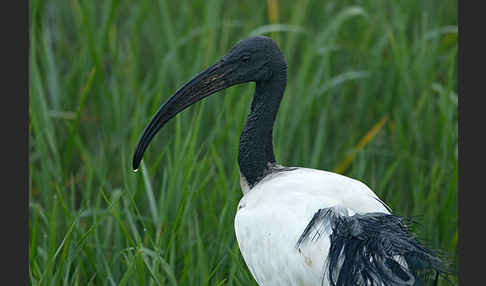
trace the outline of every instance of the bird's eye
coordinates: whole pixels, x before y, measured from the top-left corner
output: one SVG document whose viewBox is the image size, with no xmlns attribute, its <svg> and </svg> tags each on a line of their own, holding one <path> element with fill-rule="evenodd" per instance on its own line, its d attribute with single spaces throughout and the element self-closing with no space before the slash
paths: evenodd
<svg viewBox="0 0 486 286">
<path fill-rule="evenodd" d="M 241 61 L 244 63 L 248 63 L 250 61 L 250 57 L 249 55 L 245 55 L 241 57 Z"/>
</svg>

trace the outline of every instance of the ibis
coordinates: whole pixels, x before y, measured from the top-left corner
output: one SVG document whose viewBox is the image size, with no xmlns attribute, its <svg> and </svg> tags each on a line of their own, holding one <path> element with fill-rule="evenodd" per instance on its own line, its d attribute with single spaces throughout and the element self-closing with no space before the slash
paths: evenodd
<svg viewBox="0 0 486 286">
<path fill-rule="evenodd" d="M 276 162 L 273 147 L 273 127 L 286 86 L 287 78 L 287 66 L 285 58 L 275 41 L 268 37 L 258 36 L 244 39 L 235 44 L 222 58 L 182 86 L 158 110 L 144 130 L 137 144 L 133 159 L 133 169 L 137 170 L 147 147 L 159 130 L 173 117 L 195 103 L 221 90 L 236 85 L 251 82 L 255 82 L 255 90 L 249 114 L 239 140 L 238 155 L 241 188 L 243 195 L 237 207 L 234 223 L 236 237 L 241 254 L 256 282 L 261 286 L 294 285 L 418 285 L 425 281 L 437 280 L 439 275 L 445 274 L 444 261 L 436 251 L 428 248 L 411 232 L 408 219 L 392 214 L 388 206 L 368 187 L 362 182 L 336 173 L 308 168 L 284 166 Z"/>
</svg>

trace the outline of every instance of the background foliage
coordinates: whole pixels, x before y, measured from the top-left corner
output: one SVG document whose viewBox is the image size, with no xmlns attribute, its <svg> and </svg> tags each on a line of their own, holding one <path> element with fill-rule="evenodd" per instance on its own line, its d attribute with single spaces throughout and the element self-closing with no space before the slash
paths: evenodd
<svg viewBox="0 0 486 286">
<path fill-rule="evenodd" d="M 130 168 L 131 158 L 139 135 L 157 108 L 183 83 L 218 59 L 237 41 L 250 35 L 262 34 L 273 37 L 283 50 L 289 65 L 288 85 L 277 120 L 275 142 L 277 161 L 288 166 L 301 166 L 336 171 L 365 182 L 399 215 L 412 216 L 419 222 L 416 231 L 430 246 L 442 249 L 456 268 L 457 226 L 457 2 L 448 0 L 370 1 L 333 0 L 269 1 L 180 1 L 148 0 L 128 1 L 32 0 L 30 4 L 29 110 L 30 150 L 29 178 L 30 280 L 32 285 L 256 285 L 241 258 L 233 230 L 234 214 L 241 195 L 237 162 L 237 144 L 249 107 L 254 86 L 250 84 L 230 88 L 184 112 L 165 127 L 147 150 L 141 172 L 135 173 Z"/>
</svg>

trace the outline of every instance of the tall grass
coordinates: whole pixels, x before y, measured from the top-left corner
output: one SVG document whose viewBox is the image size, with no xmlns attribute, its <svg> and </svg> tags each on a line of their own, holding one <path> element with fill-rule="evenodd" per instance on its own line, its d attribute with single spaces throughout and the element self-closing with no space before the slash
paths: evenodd
<svg viewBox="0 0 486 286">
<path fill-rule="evenodd" d="M 288 61 L 289 81 L 275 128 L 276 159 L 286 166 L 301 166 L 336 171 L 365 182 L 399 215 L 412 216 L 419 222 L 415 232 L 431 246 L 442 249 L 455 266 L 457 245 L 457 21 L 455 1 L 310 1 L 148 1 L 124 1 L 34 0 L 30 2 L 29 113 L 30 154 L 29 175 L 30 280 L 32 285 L 256 285 L 241 257 L 234 234 L 233 221 L 240 196 L 237 144 L 247 114 L 254 86 L 250 84 L 234 87 L 211 97 L 179 115 L 160 132 L 146 153 L 141 171 L 134 173 L 129 166 L 138 136 L 157 108 L 180 86 L 198 72 L 214 62 L 239 40 L 250 35 L 265 34 L 277 40 Z"/>
</svg>

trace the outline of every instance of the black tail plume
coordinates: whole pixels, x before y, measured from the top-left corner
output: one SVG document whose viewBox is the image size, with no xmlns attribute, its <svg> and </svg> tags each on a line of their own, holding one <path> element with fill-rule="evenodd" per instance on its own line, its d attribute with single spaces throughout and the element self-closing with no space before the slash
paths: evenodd
<svg viewBox="0 0 486 286">
<path fill-rule="evenodd" d="M 335 216 L 332 225 L 331 244 L 329 253 L 328 266 L 330 284 L 334 286 L 347 285 L 391 285 L 395 286 L 410 285 L 425 285 L 431 282 L 437 283 L 440 274 L 446 278 L 446 264 L 437 251 L 430 250 L 418 241 L 409 229 L 410 220 L 389 214 L 379 213 L 370 213 L 368 214 L 358 214 L 351 216 Z"/>
<path fill-rule="evenodd" d="M 327 260 L 327 275 L 330 285 L 335 286 L 359 285 L 366 286 L 394 286 L 415 285 L 413 286 L 436 284 L 440 276 L 450 282 L 447 276 L 450 272 L 442 256 L 437 252 L 426 247 L 414 236 L 408 227 L 413 223 L 410 219 L 383 213 L 373 213 L 349 215 L 347 210 L 337 206 L 336 207 L 321 209 L 317 211 L 298 240 L 296 248 L 310 240 L 318 240 L 323 233 L 330 236 L 330 247 Z"/>
</svg>

